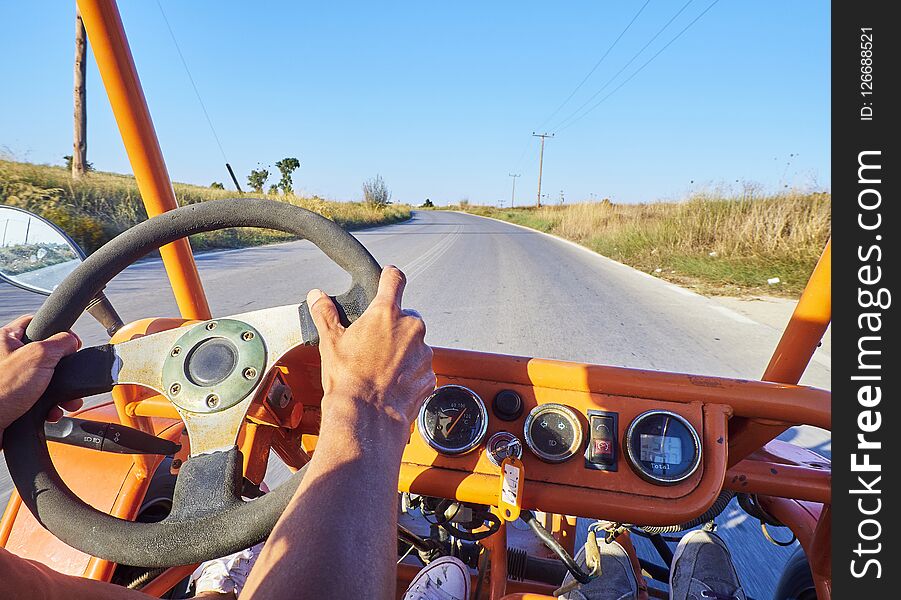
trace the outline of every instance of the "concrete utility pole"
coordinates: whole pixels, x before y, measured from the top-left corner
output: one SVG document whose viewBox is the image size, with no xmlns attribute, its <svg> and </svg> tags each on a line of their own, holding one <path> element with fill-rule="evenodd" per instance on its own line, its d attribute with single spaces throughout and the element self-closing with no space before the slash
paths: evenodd
<svg viewBox="0 0 901 600">
<path fill-rule="evenodd" d="M 512 179 L 513 184 L 512 185 L 511 204 L 511 208 L 513 208 L 515 200 L 515 186 L 516 178 L 520 177 L 522 175 L 520 174 L 508 174 Z"/>
<path fill-rule="evenodd" d="M 87 168 L 86 93 L 85 83 L 86 77 L 86 32 L 80 13 L 76 6 L 76 26 L 75 49 L 74 78 L 74 140 L 71 167 L 73 178 L 77 179 L 83 176 Z"/>
<path fill-rule="evenodd" d="M 545 139 L 549 137 L 554 137 L 554 134 L 537 134 L 533 132 L 532 136 L 541 138 L 540 146 L 539 169 L 538 180 L 537 203 L 537 207 L 541 208 L 541 185 L 542 181 L 543 159 L 544 147 Z"/>
</svg>

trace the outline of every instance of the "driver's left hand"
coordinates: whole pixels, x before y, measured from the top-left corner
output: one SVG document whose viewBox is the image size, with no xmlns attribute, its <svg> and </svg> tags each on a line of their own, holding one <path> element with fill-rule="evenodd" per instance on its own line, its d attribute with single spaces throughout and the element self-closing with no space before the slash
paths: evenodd
<svg viewBox="0 0 901 600">
<path fill-rule="evenodd" d="M 30 409 L 47 388 L 56 366 L 62 358 L 77 351 L 81 345 L 80 339 L 73 332 L 65 332 L 54 335 L 43 341 L 23 344 L 22 339 L 32 316 L 25 315 L 0 328 L 0 448 L 2 448 L 3 431 L 14 421 Z M 73 400 L 52 408 L 47 416 L 48 420 L 55 421 L 62 417 L 64 410 L 70 411 L 80 409 L 82 400 Z"/>
</svg>

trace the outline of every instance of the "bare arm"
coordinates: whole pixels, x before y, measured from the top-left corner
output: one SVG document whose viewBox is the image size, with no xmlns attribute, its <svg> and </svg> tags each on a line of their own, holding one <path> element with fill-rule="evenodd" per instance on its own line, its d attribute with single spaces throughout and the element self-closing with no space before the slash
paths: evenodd
<svg viewBox="0 0 901 600">
<path fill-rule="evenodd" d="M 23 345 L 22 338 L 31 316 L 23 316 L 0 328 L 0 448 L 4 429 L 29 409 L 46 389 L 56 365 L 61 358 L 76 351 L 81 343 L 73 333 L 61 333 L 44 341 Z M 146 599 L 147 595 L 103 582 L 60 574 L 40 563 L 19 557 L 0 548 L 0 600 L 16 598 L 32 598 L 78 600 L 137 600 Z M 55 406 L 48 415 L 48 419 L 57 420 L 63 415 L 61 408 Z M 63 405 L 68 411 L 81 407 L 81 400 L 76 400 Z"/>
<path fill-rule="evenodd" d="M 400 310 L 405 279 L 400 271 L 390 266 L 383 271 L 378 296 L 363 316 L 347 329 L 340 325 L 334 304 L 317 289 L 307 298 L 321 338 L 323 390 L 322 421 L 317 449 L 303 481 L 269 539 L 242 593 L 242 598 L 395 598 L 396 501 L 399 465 L 413 419 L 423 398 L 434 388 L 435 378 L 431 368 L 431 350 L 423 343 L 425 329 L 421 319 Z"/>
</svg>

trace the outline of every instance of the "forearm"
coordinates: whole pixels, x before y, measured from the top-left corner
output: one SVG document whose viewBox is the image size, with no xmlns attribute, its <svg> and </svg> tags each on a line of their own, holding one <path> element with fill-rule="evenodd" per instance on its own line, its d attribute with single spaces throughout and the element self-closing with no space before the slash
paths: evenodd
<svg viewBox="0 0 901 600">
<path fill-rule="evenodd" d="M 42 564 L 21 558 L 0 548 L 0 600 L 26 598 L 37 600 L 147 600 L 148 596 L 139 592 L 104 582 L 60 574 Z"/>
<path fill-rule="evenodd" d="M 394 422 L 388 423 L 374 415 L 350 415 L 341 419 L 331 419 L 321 432 L 315 453 L 303 482 L 270 537 L 250 577 L 241 598 L 393 598 L 396 582 L 396 565 L 395 560 L 397 479 L 401 454 L 409 432 Z"/>
</svg>

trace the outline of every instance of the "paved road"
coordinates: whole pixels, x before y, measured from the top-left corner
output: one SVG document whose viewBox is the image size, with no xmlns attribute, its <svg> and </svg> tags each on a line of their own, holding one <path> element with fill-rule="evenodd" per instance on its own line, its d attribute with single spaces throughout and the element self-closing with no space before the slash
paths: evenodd
<svg viewBox="0 0 901 600">
<path fill-rule="evenodd" d="M 37 288 L 47 290 L 52 290 L 73 270 L 79 265 L 81 259 L 74 259 L 12 276 L 10 278 L 20 283 Z"/>
<path fill-rule="evenodd" d="M 754 378 L 761 374 L 780 333 L 777 327 L 756 321 L 733 304 L 710 300 L 548 236 L 492 220 L 457 213 L 425 211 L 404 223 L 363 231 L 356 234 L 382 264 L 398 264 L 408 275 L 406 305 L 420 310 L 428 325 L 427 341 L 435 345 L 655 369 Z M 273 246 L 200 255 L 198 263 L 215 314 L 224 315 L 298 301 L 310 287 L 319 286 L 332 293 L 344 291 L 350 279 L 305 241 Z M 790 551 L 768 545 L 752 520 L 736 510 L 725 513 L 722 523 L 750 594 L 758 599 L 771 597 L 773 585 Z M 176 314 L 176 306 L 159 261 L 146 261 L 125 271 L 106 290 L 125 320 Z M 41 299 L 0 283 L 0 322 L 37 308 Z M 828 433 L 808 428 L 787 433 L 787 437 L 829 456 L 831 450 Z M 823 347 L 802 382 L 828 388 L 830 380 L 828 347 Z M 75 328 L 88 344 L 105 340 L 99 326 L 83 318 Z M 5 500 L 8 484 L 0 472 L 0 500 Z"/>
</svg>

